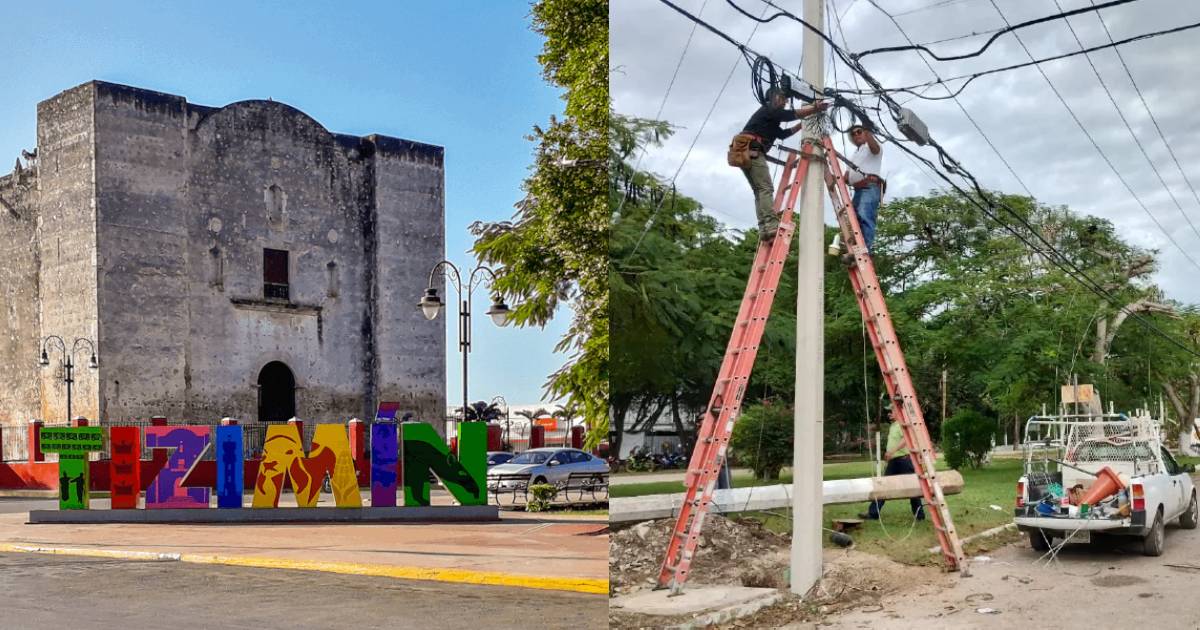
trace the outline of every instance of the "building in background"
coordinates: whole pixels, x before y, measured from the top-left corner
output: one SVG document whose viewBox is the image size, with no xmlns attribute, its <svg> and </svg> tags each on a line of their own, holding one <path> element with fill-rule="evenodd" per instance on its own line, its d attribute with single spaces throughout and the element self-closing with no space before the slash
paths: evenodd
<svg viewBox="0 0 1200 630">
<path fill-rule="evenodd" d="M 442 147 L 377 135 L 361 137 L 333 133 L 299 110 L 274 101 L 243 101 L 218 108 L 190 104 L 184 97 L 96 81 L 60 93 L 37 106 L 37 147 L 0 182 L 0 304 L 5 316 L 0 336 L 0 423 L 63 419 L 66 415 L 60 353 L 50 352 L 52 366 L 38 367 L 39 341 L 48 335 L 95 340 L 99 369 L 77 368 L 73 413 L 108 422 L 157 416 L 202 422 L 229 416 L 248 421 L 372 418 L 378 400 L 395 400 L 422 419 L 439 425 L 445 406 L 445 318 L 428 322 L 416 307 L 432 267 L 444 257 L 444 175 Z M 86 367 L 86 351 L 76 362 Z"/>
</svg>

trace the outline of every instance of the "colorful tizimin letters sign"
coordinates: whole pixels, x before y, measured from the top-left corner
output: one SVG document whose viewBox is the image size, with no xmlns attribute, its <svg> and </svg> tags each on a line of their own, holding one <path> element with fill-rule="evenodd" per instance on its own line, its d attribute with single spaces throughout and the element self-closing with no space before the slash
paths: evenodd
<svg viewBox="0 0 1200 630">
<path fill-rule="evenodd" d="M 298 507 L 315 507 L 327 477 L 337 508 L 363 508 L 347 427 L 339 424 L 317 424 L 310 448 L 306 449 L 298 425 L 268 425 L 259 462 L 245 461 L 243 426 L 151 426 L 140 432 L 136 426 L 108 428 L 111 457 L 107 464 L 114 509 L 137 509 L 141 488 L 145 488 L 145 509 L 178 508 L 209 509 L 212 488 L 216 490 L 218 509 L 242 509 L 246 480 L 253 484 L 252 508 L 276 508 L 286 485 L 290 484 Z M 370 461 L 361 464 L 370 467 L 371 507 L 395 507 L 398 490 L 403 486 L 405 507 L 430 505 L 428 473 L 433 471 L 461 505 L 486 505 L 486 424 L 474 421 L 459 424 L 458 453 L 452 453 L 430 424 L 416 423 L 397 424 L 381 422 L 371 427 L 372 445 Z M 105 450 L 105 427 L 41 428 L 42 450 L 59 454 L 60 509 L 89 509 L 89 453 Z M 165 464 L 158 468 L 150 465 L 158 460 L 140 460 L 142 442 L 152 452 L 166 452 Z"/>
</svg>

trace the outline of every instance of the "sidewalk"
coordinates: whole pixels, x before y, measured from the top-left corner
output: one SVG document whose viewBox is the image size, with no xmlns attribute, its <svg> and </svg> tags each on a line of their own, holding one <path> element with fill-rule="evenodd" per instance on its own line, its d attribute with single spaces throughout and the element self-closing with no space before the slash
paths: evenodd
<svg viewBox="0 0 1200 630">
<path fill-rule="evenodd" d="M 312 570 L 424 580 L 500 585 L 607 594 L 608 540 L 604 519 L 565 515 L 560 518 L 501 511 L 501 523 L 439 524 L 189 525 L 26 525 L 27 509 L 55 509 L 54 501 L 0 500 L 0 550 L 67 554 Z M 92 507 L 107 510 L 107 500 L 95 499 Z"/>
</svg>

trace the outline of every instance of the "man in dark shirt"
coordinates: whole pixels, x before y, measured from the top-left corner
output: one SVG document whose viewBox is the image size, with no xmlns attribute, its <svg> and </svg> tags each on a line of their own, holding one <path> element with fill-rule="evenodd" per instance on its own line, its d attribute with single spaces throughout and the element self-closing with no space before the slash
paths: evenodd
<svg viewBox="0 0 1200 630">
<path fill-rule="evenodd" d="M 778 228 L 778 219 L 773 208 L 774 188 L 765 156 L 775 141 L 788 138 L 801 129 L 801 122 L 789 128 L 782 127 L 782 123 L 809 116 L 827 109 L 829 103 L 821 101 L 796 109 L 784 109 L 788 99 L 786 92 L 772 88 L 768 93 L 768 102 L 753 113 L 741 132 L 755 137 L 750 143 L 751 157 L 748 165 L 742 168 L 754 193 L 760 240 L 767 241 L 773 239 Z"/>
</svg>

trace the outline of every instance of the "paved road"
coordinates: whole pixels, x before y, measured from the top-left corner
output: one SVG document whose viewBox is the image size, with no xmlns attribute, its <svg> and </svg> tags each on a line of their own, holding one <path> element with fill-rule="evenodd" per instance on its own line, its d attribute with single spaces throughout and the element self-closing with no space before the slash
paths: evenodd
<svg viewBox="0 0 1200 630">
<path fill-rule="evenodd" d="M 607 596 L 537 590 L 413 581 L 274 569 L 259 569 L 165 562 L 140 562 L 20 553 L 0 553 L 0 627 L 5 629 L 86 627 L 100 629 L 167 627 L 177 630 L 192 628 L 242 628 L 260 630 L 275 628 L 488 628 L 603 628 L 607 623 Z"/>
<path fill-rule="evenodd" d="M 1184 530 L 1168 525 L 1163 557 L 1141 556 L 1140 545 L 1133 542 L 1117 545 L 1067 545 L 1054 563 L 1036 562 L 1040 555 L 1023 542 L 1004 547 L 989 556 L 990 561 L 972 563 L 972 577 L 957 579 L 953 588 L 941 589 L 918 585 L 883 600 L 882 607 L 871 607 L 827 620 L 836 628 L 904 629 L 920 627 L 1004 629 L 1043 627 L 1096 629 L 1103 628 L 1200 628 L 1200 607 L 1196 602 L 1196 586 L 1200 573 L 1200 530 Z M 978 612 L 982 608 L 997 612 Z"/>
</svg>

